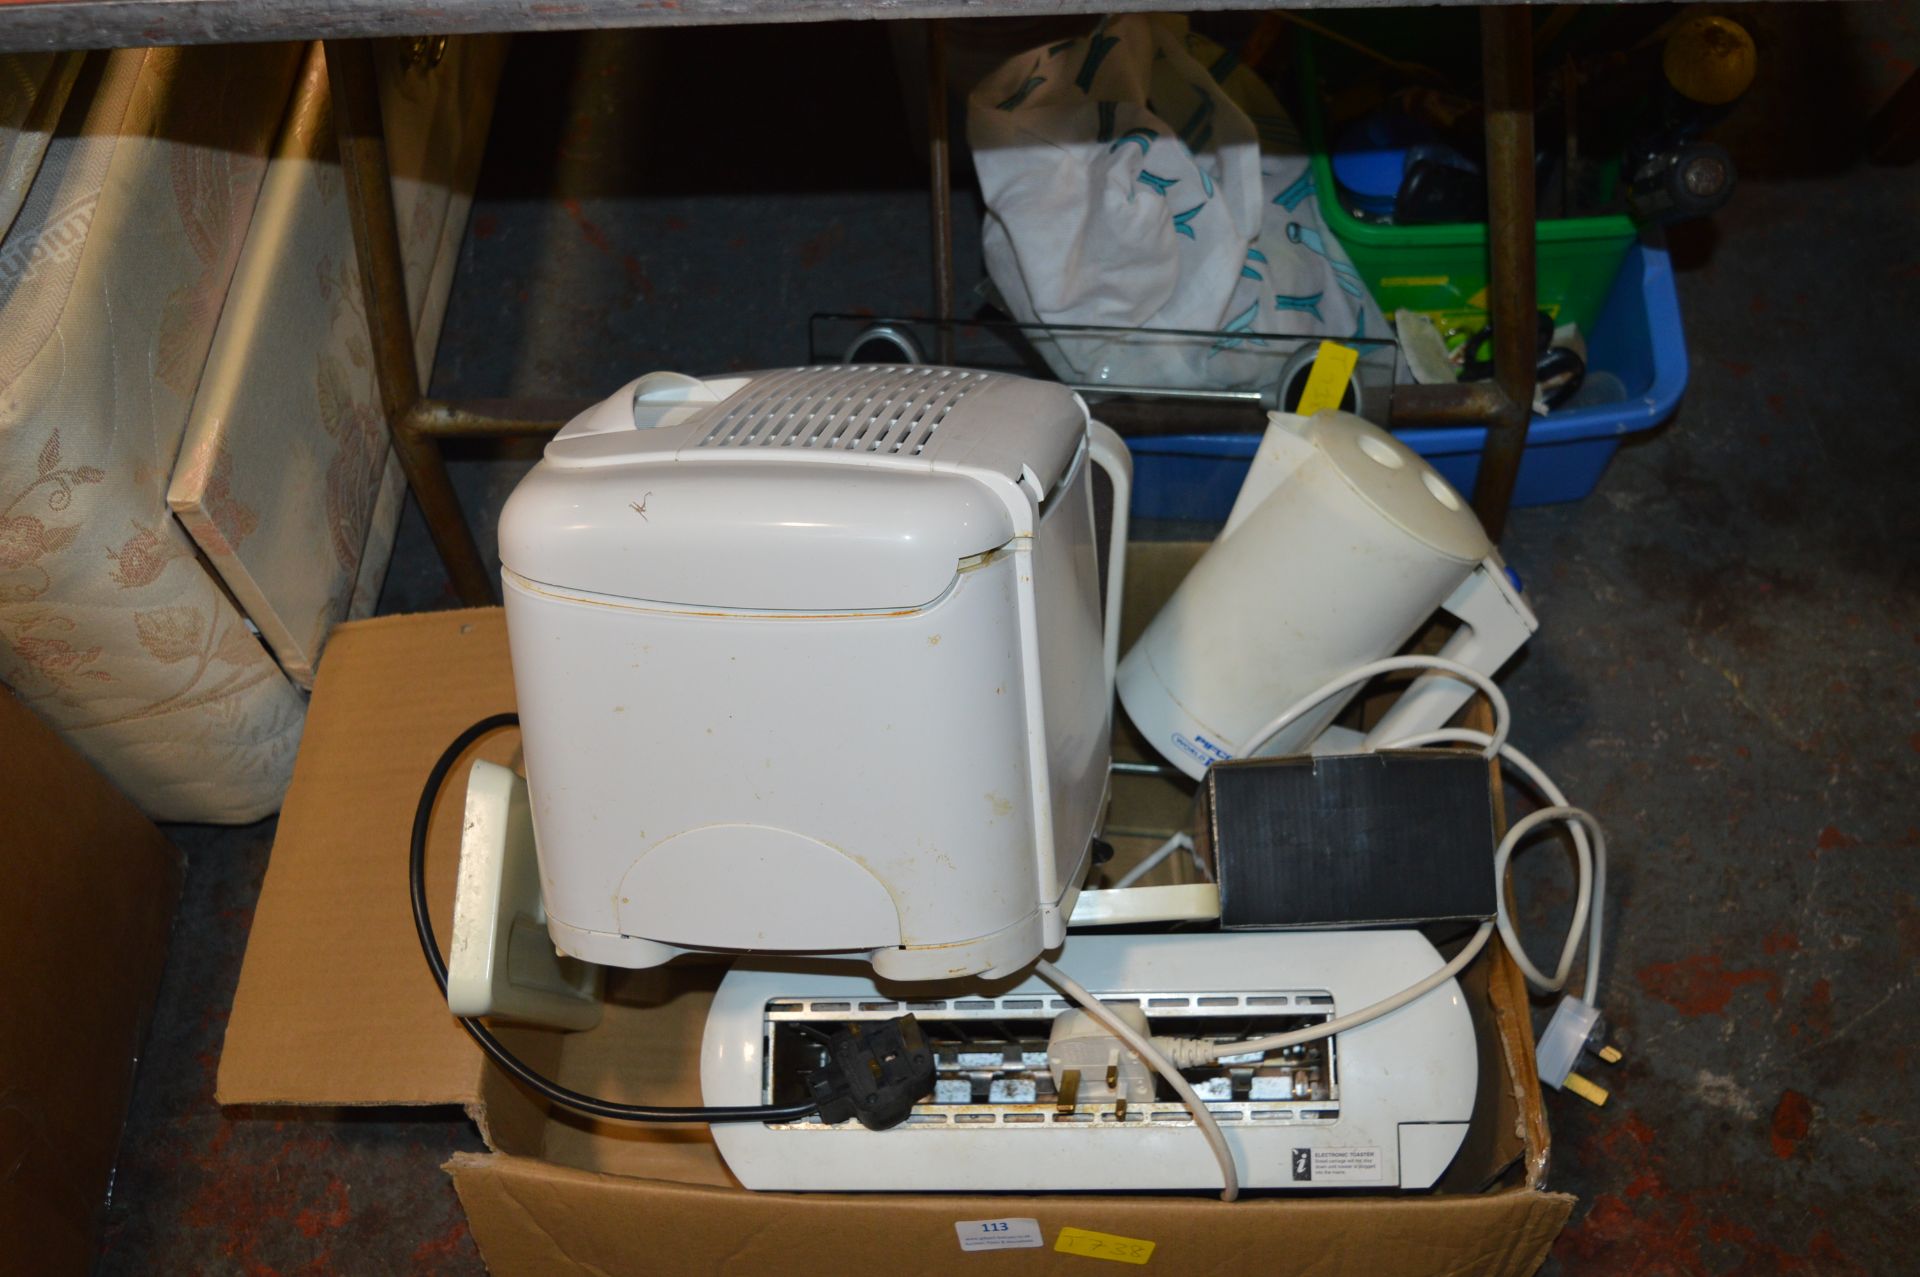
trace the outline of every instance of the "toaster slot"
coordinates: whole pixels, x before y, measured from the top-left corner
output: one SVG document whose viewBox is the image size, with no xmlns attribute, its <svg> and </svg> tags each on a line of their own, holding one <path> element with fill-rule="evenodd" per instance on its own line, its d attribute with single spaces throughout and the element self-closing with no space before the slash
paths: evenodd
<svg viewBox="0 0 1920 1277">
<path fill-rule="evenodd" d="M 1191 1116 L 1164 1080 L 1157 1078 L 1153 1102 L 1133 1105 L 1061 1101 L 1048 1066 L 1048 1044 L 1054 1018 L 1071 1005 L 1057 996 L 1008 996 L 916 1001 L 857 1001 L 797 998 L 769 1002 L 764 1023 L 765 1099 L 772 1103 L 798 1102 L 807 1096 L 806 1074 L 824 1064 L 829 1036 L 850 1024 L 912 1013 L 935 1052 L 936 1079 L 933 1094 L 916 1106 L 904 1129 L 959 1125 L 1051 1126 L 1190 1123 Z M 1227 1057 L 1211 1065 L 1181 1071 L 1219 1120 L 1326 1122 L 1339 1117 L 1336 1047 L 1334 1039 L 1320 1039 L 1279 1051 Z M 1100 995 L 1104 1001 L 1142 1006 L 1153 1034 L 1230 1041 L 1290 1031 L 1323 1022 L 1335 1013 L 1325 993 Z M 832 1130 L 815 1118 L 781 1127 L 787 1130 Z"/>
</svg>

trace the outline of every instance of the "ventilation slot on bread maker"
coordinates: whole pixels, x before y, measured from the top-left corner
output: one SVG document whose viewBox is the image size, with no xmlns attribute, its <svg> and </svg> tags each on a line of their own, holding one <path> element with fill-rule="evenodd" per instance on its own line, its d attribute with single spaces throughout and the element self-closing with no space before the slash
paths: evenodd
<svg viewBox="0 0 1920 1277">
<path fill-rule="evenodd" d="M 763 377 L 737 406 L 730 407 L 699 442 L 697 448 L 800 447 L 920 455 L 940 423 L 979 378 L 976 373 L 948 368 L 908 369 L 878 366 L 854 368 L 809 368 Z"/>
</svg>

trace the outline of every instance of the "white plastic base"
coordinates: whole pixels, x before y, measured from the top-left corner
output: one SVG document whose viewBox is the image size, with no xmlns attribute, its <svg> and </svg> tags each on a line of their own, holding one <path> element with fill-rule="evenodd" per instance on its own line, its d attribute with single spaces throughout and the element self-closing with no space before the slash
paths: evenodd
<svg viewBox="0 0 1920 1277">
<path fill-rule="evenodd" d="M 1221 916 L 1219 887 L 1212 883 L 1160 885 L 1081 891 L 1069 924 L 1075 928 L 1187 921 L 1211 921 Z"/>
<path fill-rule="evenodd" d="M 601 1021 L 602 968 L 559 956 L 550 937 L 541 900 L 539 874 L 525 781 L 510 769 L 483 760 L 474 762 L 469 776 L 448 963 L 448 1005 L 455 1015 L 500 1018 L 570 1030 L 590 1029 Z"/>
</svg>

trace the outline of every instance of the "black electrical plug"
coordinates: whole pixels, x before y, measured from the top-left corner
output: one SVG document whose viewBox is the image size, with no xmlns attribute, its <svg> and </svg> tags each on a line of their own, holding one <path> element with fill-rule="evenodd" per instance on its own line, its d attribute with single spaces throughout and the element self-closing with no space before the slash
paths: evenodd
<svg viewBox="0 0 1920 1277">
<path fill-rule="evenodd" d="M 881 1131 L 902 1123 L 910 1114 L 914 1104 L 932 1092 L 935 1078 L 934 1056 L 914 1016 L 906 1015 L 890 1021 L 852 1025 L 834 1034 L 827 1044 L 828 1063 L 810 1073 L 807 1081 L 822 1121 L 834 1125 L 855 1117 L 870 1130 Z"/>
</svg>

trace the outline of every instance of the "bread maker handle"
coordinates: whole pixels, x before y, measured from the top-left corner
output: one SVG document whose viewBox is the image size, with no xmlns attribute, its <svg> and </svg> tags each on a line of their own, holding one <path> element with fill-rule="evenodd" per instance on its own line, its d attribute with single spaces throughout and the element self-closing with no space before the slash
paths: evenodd
<svg viewBox="0 0 1920 1277">
<path fill-rule="evenodd" d="M 1112 510 L 1106 579 L 1104 630 L 1104 660 L 1107 685 L 1110 695 L 1114 685 L 1118 656 L 1133 467 L 1130 452 L 1121 436 L 1098 420 L 1088 420 L 1089 455 L 1092 461 L 1106 472 L 1112 485 Z"/>
</svg>

